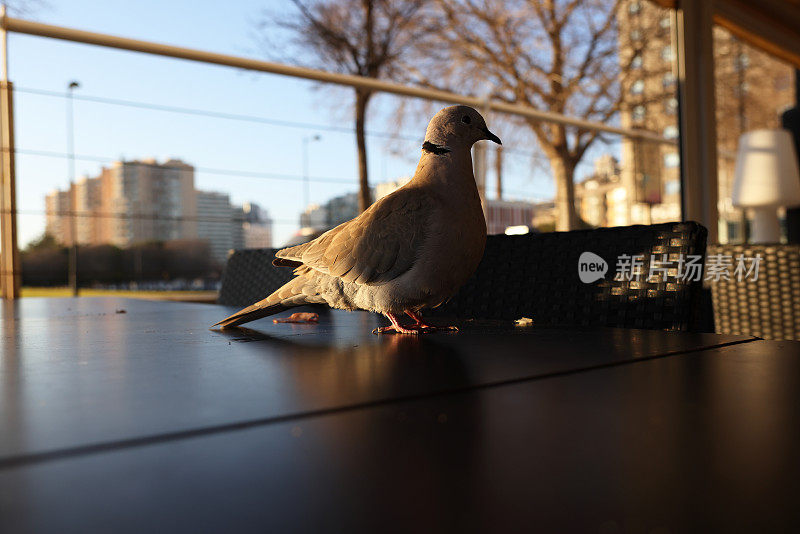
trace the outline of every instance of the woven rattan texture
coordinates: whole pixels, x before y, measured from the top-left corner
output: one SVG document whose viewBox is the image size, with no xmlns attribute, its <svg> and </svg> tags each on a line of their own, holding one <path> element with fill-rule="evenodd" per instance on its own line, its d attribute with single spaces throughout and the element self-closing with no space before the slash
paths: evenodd
<svg viewBox="0 0 800 534">
<path fill-rule="evenodd" d="M 512 236 L 489 236 L 482 262 L 473 276 L 449 302 L 438 308 L 426 312 L 426 316 L 450 317 L 464 319 L 515 319 L 526 317 L 533 319 L 534 324 L 630 327 L 652 329 L 693 330 L 700 320 L 696 315 L 703 282 L 678 279 L 678 255 L 704 255 L 707 231 L 698 223 L 688 222 Z M 609 270 L 604 279 L 588 284 L 582 283 L 578 276 L 578 259 L 585 250 L 601 256 L 608 264 Z M 614 280 L 618 257 L 622 254 L 642 254 L 644 268 L 639 280 Z M 665 278 L 660 274 L 650 281 L 650 259 L 653 254 L 659 261 L 667 253 L 667 261 L 675 267 L 669 269 Z"/>
<path fill-rule="evenodd" d="M 237 250 L 228 258 L 223 275 L 221 286 L 217 302 L 224 305 L 235 306 L 247 306 L 264 298 L 291 279 L 293 275 L 293 269 L 286 267 L 276 267 L 271 264 L 277 249 L 255 249 Z"/>
<path fill-rule="evenodd" d="M 709 256 L 719 254 L 733 258 L 734 266 L 739 255 L 749 258 L 761 256 L 758 278 L 753 282 L 752 277 L 739 280 L 735 277 L 706 282 L 711 287 L 716 332 L 731 334 L 748 334 L 767 339 L 787 339 L 800 340 L 800 245 L 752 245 L 709 245 Z"/>
</svg>

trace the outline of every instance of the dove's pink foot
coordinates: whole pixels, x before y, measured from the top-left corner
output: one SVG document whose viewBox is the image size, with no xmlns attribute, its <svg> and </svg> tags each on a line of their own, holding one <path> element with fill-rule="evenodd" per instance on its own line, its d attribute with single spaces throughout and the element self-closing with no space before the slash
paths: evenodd
<svg viewBox="0 0 800 534">
<path fill-rule="evenodd" d="M 439 327 L 427 324 L 423 321 L 421 315 L 415 312 L 406 309 L 405 313 L 415 321 L 415 324 L 410 327 L 413 328 L 417 328 L 423 331 L 447 330 L 452 331 L 458 331 L 458 328 L 455 326 L 443 326 Z"/>
<path fill-rule="evenodd" d="M 385 314 L 390 321 L 392 325 L 384 327 L 380 327 L 373 330 L 373 334 L 391 333 L 414 334 L 420 334 L 420 329 L 407 328 L 402 326 L 399 322 L 398 318 L 392 314 L 388 313 Z"/>
</svg>

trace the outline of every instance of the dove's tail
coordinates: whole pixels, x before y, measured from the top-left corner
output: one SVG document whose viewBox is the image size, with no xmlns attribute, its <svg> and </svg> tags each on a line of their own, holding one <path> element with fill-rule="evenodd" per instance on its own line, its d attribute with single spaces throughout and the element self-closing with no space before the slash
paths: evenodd
<svg viewBox="0 0 800 534">
<path fill-rule="evenodd" d="M 266 298 L 247 307 L 224 319 L 214 325 L 223 328 L 233 327 L 281 312 L 290 308 L 312 303 L 302 293 L 302 287 L 305 282 L 300 276 L 292 280 L 283 286 Z"/>
<path fill-rule="evenodd" d="M 285 306 L 279 302 L 277 303 L 270 303 L 270 299 L 267 298 L 241 310 L 217 323 L 213 325 L 223 328 L 233 327 L 265 317 L 284 311 L 293 306 Z"/>
</svg>

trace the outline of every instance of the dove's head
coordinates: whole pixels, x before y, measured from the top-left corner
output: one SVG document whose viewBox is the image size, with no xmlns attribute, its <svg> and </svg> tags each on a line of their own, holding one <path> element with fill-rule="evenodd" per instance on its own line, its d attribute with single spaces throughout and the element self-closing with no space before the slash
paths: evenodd
<svg viewBox="0 0 800 534">
<path fill-rule="evenodd" d="M 502 144 L 500 139 L 487 128 L 484 118 L 473 108 L 461 105 L 444 108 L 431 119 L 426 132 L 425 141 L 440 147 L 445 147 L 451 150 L 459 148 L 469 148 L 476 142 L 480 140 L 490 140 L 498 144 Z"/>
</svg>

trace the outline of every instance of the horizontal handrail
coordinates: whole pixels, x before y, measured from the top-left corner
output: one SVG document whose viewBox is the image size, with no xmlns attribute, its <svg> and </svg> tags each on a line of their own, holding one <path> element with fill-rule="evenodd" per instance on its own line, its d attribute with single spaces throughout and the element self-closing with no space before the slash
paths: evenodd
<svg viewBox="0 0 800 534">
<path fill-rule="evenodd" d="M 568 117 L 560 114 L 538 110 L 531 107 L 464 95 L 440 90 L 405 85 L 378 79 L 348 74 L 336 73 L 267 61 L 116 36 L 35 22 L 6 16 L 0 19 L 0 26 L 6 31 L 126 50 L 275 74 L 282 75 L 412 97 L 471 106 L 482 110 L 487 109 L 534 119 L 582 128 L 587 130 L 605 132 L 665 144 L 676 144 L 675 140 L 666 138 L 647 130 L 616 127 L 597 122 Z"/>
</svg>

